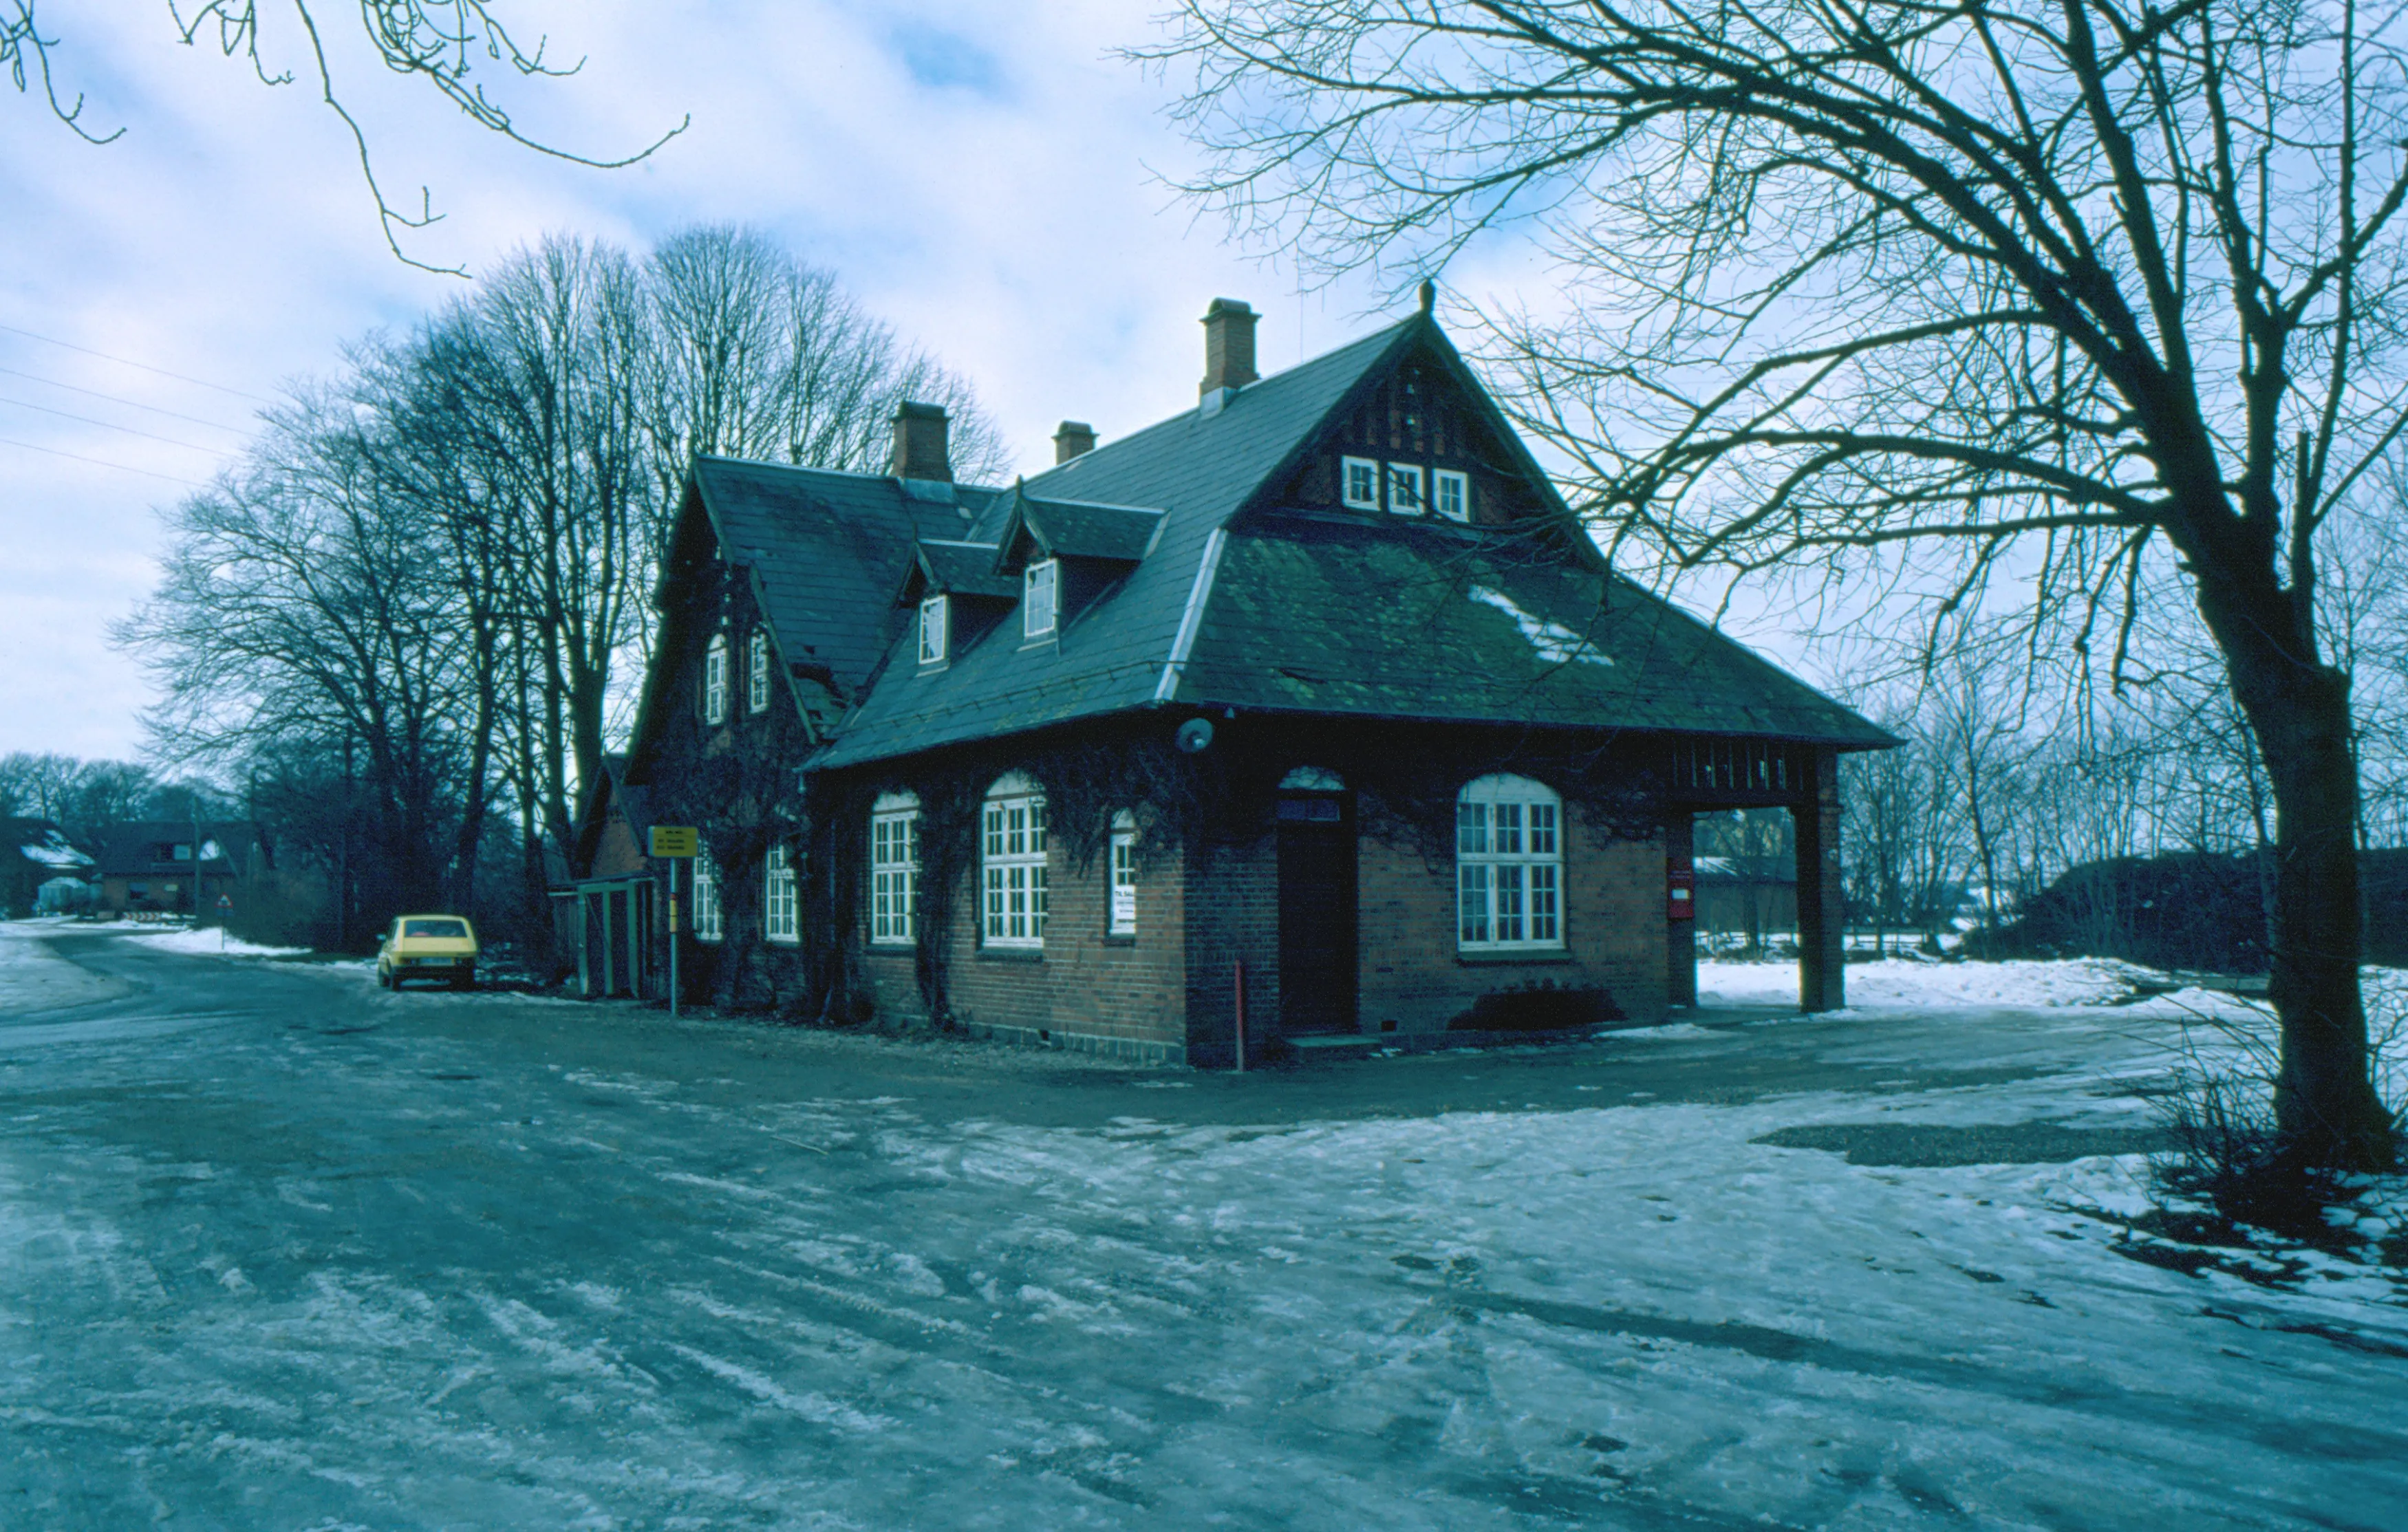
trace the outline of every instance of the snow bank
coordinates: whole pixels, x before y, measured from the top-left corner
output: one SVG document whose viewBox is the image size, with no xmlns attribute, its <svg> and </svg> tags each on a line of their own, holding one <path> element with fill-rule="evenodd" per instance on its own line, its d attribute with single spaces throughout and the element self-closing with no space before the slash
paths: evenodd
<svg viewBox="0 0 2408 1532">
<path fill-rule="evenodd" d="M 265 946 L 231 937 L 216 927 L 196 928 L 162 928 L 139 930 L 126 934 L 157 950 L 197 955 L 220 955 L 248 957 L 294 957 L 309 955 L 308 948 Z"/>
<path fill-rule="evenodd" d="M 2113 1005 L 2130 1000 L 2141 983 L 2163 978 L 2144 968 L 2112 959 L 2087 958 L 2057 961 L 1924 963 L 1893 958 L 1846 966 L 1846 996 L 1851 1009 L 2039 1008 Z M 1732 1005 L 1795 1005 L 1799 993 L 1799 965 L 1794 961 L 1732 962 L 1708 961 L 1698 964 L 1698 990 L 1702 1003 Z"/>
</svg>

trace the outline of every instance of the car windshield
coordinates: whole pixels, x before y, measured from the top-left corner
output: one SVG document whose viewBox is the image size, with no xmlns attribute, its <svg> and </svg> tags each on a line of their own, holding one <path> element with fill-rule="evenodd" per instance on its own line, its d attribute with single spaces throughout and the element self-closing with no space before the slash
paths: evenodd
<svg viewBox="0 0 2408 1532">
<path fill-rule="evenodd" d="M 470 935 L 466 923 L 460 919 L 441 918 L 437 919 L 411 919 L 404 923 L 403 935 L 407 938 L 466 938 Z"/>
</svg>

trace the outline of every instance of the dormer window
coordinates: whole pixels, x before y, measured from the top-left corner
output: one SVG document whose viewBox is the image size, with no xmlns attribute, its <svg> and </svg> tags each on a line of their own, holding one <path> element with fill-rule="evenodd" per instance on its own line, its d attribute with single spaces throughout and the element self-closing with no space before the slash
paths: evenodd
<svg viewBox="0 0 2408 1532">
<path fill-rule="evenodd" d="M 1387 508 L 1394 513 L 1403 515 L 1419 515 L 1425 510 L 1423 469 L 1418 465 L 1393 463 L 1386 465 Z"/>
<path fill-rule="evenodd" d="M 729 645 L 724 632 L 713 636 L 708 647 L 704 662 L 700 697 L 704 721 L 709 724 L 719 724 L 726 722 L 729 701 Z"/>
<path fill-rule="evenodd" d="M 949 598 L 942 594 L 926 598 L 919 606 L 918 657 L 921 666 L 933 666 L 946 664 L 948 657 L 949 631 Z"/>
<path fill-rule="evenodd" d="M 1470 499 L 1468 475 L 1457 471 L 1439 470 L 1434 474 L 1433 492 L 1433 508 L 1443 517 L 1460 523 L 1469 523 L 1470 519 Z"/>
<path fill-rule="evenodd" d="M 1341 502 L 1350 508 L 1376 510 L 1380 508 L 1380 465 L 1373 460 L 1344 456 L 1340 462 Z"/>
<path fill-rule="evenodd" d="M 770 704 L 769 644 L 766 633 L 755 631 L 748 640 L 748 665 L 747 705 L 749 713 L 758 714 L 766 711 Z"/>
<path fill-rule="evenodd" d="M 1024 573 L 1024 636 L 1031 639 L 1051 636 L 1055 632 L 1058 619 L 1058 563 L 1051 559 L 1028 565 Z"/>
</svg>

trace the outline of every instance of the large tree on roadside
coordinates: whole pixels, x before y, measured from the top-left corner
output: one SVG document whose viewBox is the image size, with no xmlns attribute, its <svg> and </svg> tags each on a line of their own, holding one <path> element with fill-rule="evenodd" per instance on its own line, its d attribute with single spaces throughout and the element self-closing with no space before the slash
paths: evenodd
<svg viewBox="0 0 2408 1532">
<path fill-rule="evenodd" d="M 1333 266 L 1437 262 L 1481 231 L 1523 217 L 1551 231 L 1570 278 L 1571 319 L 1506 324 L 1526 412 L 1569 452 L 1612 537 L 1650 538 L 1673 562 L 1756 567 L 1817 557 L 1942 578 L 1941 597 L 1970 609 L 2001 572 L 2025 584 L 2034 617 L 2125 633 L 2117 611 L 2164 551 L 2177 566 L 2259 748 L 2279 814 L 2273 995 L 2284 1031 L 2276 1109 L 2292 1165 L 2388 1165 L 2396 1129 L 2372 1084 L 2357 968 L 2360 934 L 2350 675 L 2332 662 L 2317 616 L 2322 537 L 2408 424 L 2401 208 L 2408 192 L 2408 19 L 2339 0 L 1942 0 L 1928 4 L 1824 0 L 1186 0 L 1157 62 L 1195 70 L 1183 116 L 1216 158 L 1193 188 Z"/>
</svg>

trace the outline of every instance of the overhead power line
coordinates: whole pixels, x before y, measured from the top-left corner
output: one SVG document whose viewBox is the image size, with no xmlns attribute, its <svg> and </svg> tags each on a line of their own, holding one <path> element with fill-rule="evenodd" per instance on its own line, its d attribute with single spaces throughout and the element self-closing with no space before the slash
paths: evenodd
<svg viewBox="0 0 2408 1532">
<path fill-rule="evenodd" d="M 0 365 L 0 374 L 36 382 L 41 385 L 84 395 L 107 402 L 236 435 L 247 434 L 250 428 L 226 425 L 221 422 L 176 411 L 9 367 Z"/>
<path fill-rule="evenodd" d="M 206 489 L 210 487 L 201 482 L 162 473 L 9 438 L 0 437 L 0 446 L 15 447 L 53 456 L 148 477 L 197 489 Z"/>
<path fill-rule="evenodd" d="M 274 401 L 252 394 L 61 340 L 14 326 L 0 323 L 0 332 L 15 335 L 103 360 L 262 404 L 272 405 Z"/>
<path fill-rule="evenodd" d="M 94 425 L 155 441 L 220 457 L 233 455 L 230 449 L 207 447 L 168 437 L 121 424 L 0 395 L 0 405 L 30 409 L 68 420 Z"/>
</svg>

